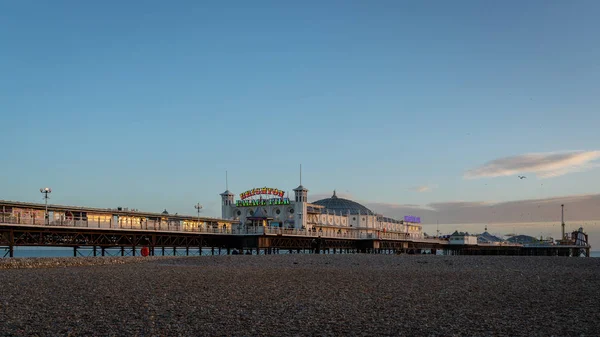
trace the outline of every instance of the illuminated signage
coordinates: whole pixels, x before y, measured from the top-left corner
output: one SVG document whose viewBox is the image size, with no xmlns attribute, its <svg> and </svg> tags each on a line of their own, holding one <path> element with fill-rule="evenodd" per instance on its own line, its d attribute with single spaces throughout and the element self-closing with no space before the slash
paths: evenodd
<svg viewBox="0 0 600 337">
<path fill-rule="evenodd" d="M 420 223 L 421 221 L 420 217 L 412 216 L 404 216 L 404 221 L 409 222 L 416 223 Z"/>
<path fill-rule="evenodd" d="M 283 199 L 285 192 L 274 188 L 270 188 L 264 187 L 262 188 L 255 188 L 247 191 L 240 194 L 240 198 L 243 200 L 256 195 L 271 195 L 278 196 Z"/>
<path fill-rule="evenodd" d="M 249 200 L 237 200 L 236 203 L 236 207 L 247 207 L 260 206 L 283 205 L 289 205 L 291 201 L 287 198 L 274 198 L 272 199 Z"/>
</svg>

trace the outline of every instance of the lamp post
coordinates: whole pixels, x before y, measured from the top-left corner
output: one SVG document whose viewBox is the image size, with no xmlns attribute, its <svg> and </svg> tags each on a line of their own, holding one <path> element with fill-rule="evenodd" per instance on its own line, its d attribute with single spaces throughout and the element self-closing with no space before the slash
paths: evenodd
<svg viewBox="0 0 600 337">
<path fill-rule="evenodd" d="M 200 230 L 200 213 L 203 207 L 200 203 L 198 203 L 193 207 L 197 210 L 198 216 L 198 227 Z"/>
<path fill-rule="evenodd" d="M 45 224 L 47 225 L 49 224 L 48 209 L 48 201 L 47 201 L 49 198 L 48 193 L 49 195 L 52 191 L 51 188 L 45 187 L 46 188 L 41 188 L 40 191 L 43 195 L 44 193 L 45 207 Z"/>
</svg>

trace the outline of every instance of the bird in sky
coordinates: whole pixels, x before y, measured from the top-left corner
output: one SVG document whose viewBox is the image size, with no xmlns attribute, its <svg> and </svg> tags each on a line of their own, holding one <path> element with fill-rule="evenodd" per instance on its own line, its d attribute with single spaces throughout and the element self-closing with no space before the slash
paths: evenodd
<svg viewBox="0 0 600 337">
<path fill-rule="evenodd" d="M 520 180 L 521 178 L 521 180 L 527 177 L 525 176 L 518 176 Z"/>
</svg>

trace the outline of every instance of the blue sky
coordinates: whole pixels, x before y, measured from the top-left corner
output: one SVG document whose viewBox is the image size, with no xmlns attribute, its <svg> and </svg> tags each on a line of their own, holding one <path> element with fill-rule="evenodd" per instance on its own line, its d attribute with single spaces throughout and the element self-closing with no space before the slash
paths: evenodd
<svg viewBox="0 0 600 337">
<path fill-rule="evenodd" d="M 0 199 L 40 201 L 39 187 L 53 187 L 53 202 L 104 207 L 126 206 L 149 210 L 194 213 L 193 204 L 203 202 L 207 215 L 220 215 L 219 194 L 225 189 L 224 172 L 229 171 L 230 189 L 236 194 L 258 185 L 290 190 L 298 185 L 298 164 L 303 163 L 303 184 L 314 194 L 321 195 L 335 189 L 364 202 L 420 205 L 460 201 L 505 201 L 593 193 L 600 191 L 600 170 L 593 168 L 600 148 L 600 43 L 600 1 L 306 1 L 293 4 L 279 1 L 179 2 L 149 1 L 140 2 L 16 1 L 0 3 L 0 113 L 2 117 Z M 572 155 L 574 150 L 584 151 L 575 168 L 583 172 L 561 172 L 572 168 L 571 157 L 559 159 L 559 176 L 541 179 L 539 165 L 520 166 L 523 154 L 555 152 Z M 521 181 L 510 170 L 477 179 L 465 179 L 465 174 L 495 160 L 509 157 L 501 165 L 513 165 L 529 178 Z M 555 159 L 544 156 L 538 158 L 542 166 Z M 427 192 L 415 191 L 427 185 Z"/>
</svg>

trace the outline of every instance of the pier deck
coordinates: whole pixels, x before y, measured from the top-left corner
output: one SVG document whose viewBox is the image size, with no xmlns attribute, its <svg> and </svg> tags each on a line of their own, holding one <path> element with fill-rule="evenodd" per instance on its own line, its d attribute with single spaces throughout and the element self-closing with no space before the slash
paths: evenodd
<svg viewBox="0 0 600 337">
<path fill-rule="evenodd" d="M 186 255 L 208 249 L 212 252 L 224 250 L 229 254 L 234 250 L 256 254 L 272 254 L 282 250 L 291 252 L 334 253 L 377 253 L 381 254 L 418 253 L 425 251 L 435 252 L 439 250 L 450 255 L 530 255 L 553 256 L 589 256 L 590 246 L 560 246 L 486 245 L 450 245 L 447 241 L 434 239 L 409 239 L 400 236 L 384 235 L 378 236 L 364 235 L 346 236 L 333 233 L 325 235 L 309 231 L 290 231 L 266 228 L 263 232 L 256 232 L 216 228 L 207 230 L 183 231 L 174 228 L 158 229 L 146 229 L 114 228 L 21 224 L 0 222 L 0 247 L 7 247 L 3 256 L 14 257 L 14 247 L 23 246 L 54 247 L 72 247 L 76 257 L 78 248 L 89 247 L 93 249 L 94 257 L 98 254 L 104 256 L 107 248 L 119 248 L 122 255 L 137 255 L 141 247 L 148 247 L 151 255 L 156 255 L 158 248 L 165 256 L 165 249 L 172 249 L 175 255 L 176 249 L 185 249 Z"/>
</svg>

